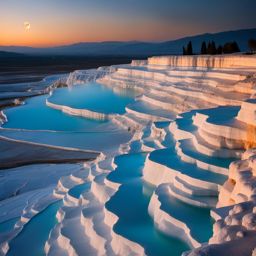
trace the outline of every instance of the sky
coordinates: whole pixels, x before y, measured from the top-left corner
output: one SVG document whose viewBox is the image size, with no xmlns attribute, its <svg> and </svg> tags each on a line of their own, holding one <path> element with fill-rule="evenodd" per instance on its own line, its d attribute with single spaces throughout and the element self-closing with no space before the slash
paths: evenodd
<svg viewBox="0 0 256 256">
<path fill-rule="evenodd" d="M 36 47 L 63 45 L 81 42 L 118 41 L 130 41 L 134 40 L 143 41 L 165 41 L 208 32 L 211 33 L 231 30 L 251 28 L 256 28 L 256 20 L 255 16 L 256 4 L 256 0 L 0 0 L 0 45 L 7 45 L 38 46 Z"/>
</svg>

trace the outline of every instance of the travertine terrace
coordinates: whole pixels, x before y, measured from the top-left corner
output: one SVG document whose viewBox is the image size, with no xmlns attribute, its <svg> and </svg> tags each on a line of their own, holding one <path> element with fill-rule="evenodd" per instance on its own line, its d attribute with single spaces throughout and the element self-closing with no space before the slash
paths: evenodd
<svg viewBox="0 0 256 256">
<path fill-rule="evenodd" d="M 256 200 L 255 166 L 256 153 L 253 148 L 256 144 L 255 94 L 256 90 L 256 56 L 242 55 L 223 56 L 175 56 L 155 57 L 140 61 L 134 61 L 129 65 L 122 65 L 92 71 L 93 75 L 88 71 L 77 71 L 67 76 L 66 81 L 69 86 L 88 81 L 88 76 L 120 94 L 127 88 L 135 90 L 137 94 L 136 101 L 126 106 L 126 113 L 108 115 L 54 104 L 50 98 L 45 102 L 48 106 L 71 115 L 76 115 L 94 119 L 107 119 L 114 125 L 131 133 L 131 139 L 117 149 L 101 152 L 95 161 L 88 162 L 74 172 L 60 178 L 49 199 L 43 199 L 44 208 L 40 204 L 40 196 L 22 213 L 16 227 L 1 240 L 1 253 L 6 254 L 11 247 L 12 241 L 15 237 L 36 213 L 44 209 L 47 203 L 61 199 L 62 203 L 57 212 L 58 223 L 53 227 L 45 246 L 46 255 L 141 255 L 148 254 L 148 249 L 139 242 L 128 237 L 115 229 L 120 220 L 119 214 L 110 207 L 113 198 L 119 193 L 123 183 L 112 179 L 111 175 L 121 169 L 122 157 L 132 158 L 137 154 L 143 154 L 145 158 L 142 169 L 143 180 L 154 186 L 147 211 L 154 223 L 155 228 L 171 237 L 175 237 L 186 243 L 191 248 L 183 255 L 222 255 L 251 256 L 256 245 Z M 74 197 L 72 190 L 85 183 L 89 186 Z M 8 137 L 8 132 L 3 127 L 1 135 Z"/>
</svg>

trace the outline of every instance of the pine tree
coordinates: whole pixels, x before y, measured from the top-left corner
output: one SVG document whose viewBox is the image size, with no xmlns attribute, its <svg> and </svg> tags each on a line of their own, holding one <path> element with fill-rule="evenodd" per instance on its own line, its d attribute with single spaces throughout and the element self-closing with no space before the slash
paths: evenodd
<svg viewBox="0 0 256 256">
<path fill-rule="evenodd" d="M 187 55 L 187 52 L 185 47 L 183 45 L 183 55 Z"/>
<path fill-rule="evenodd" d="M 212 41 L 212 53 L 210 53 L 214 55 L 217 54 L 217 52 L 216 45 L 214 41 Z"/>
<path fill-rule="evenodd" d="M 187 46 L 187 54 L 189 55 L 193 55 L 193 50 L 192 43 L 190 40 Z"/>
<path fill-rule="evenodd" d="M 223 54 L 223 48 L 220 44 L 217 49 L 217 54 Z"/>
<path fill-rule="evenodd" d="M 223 53 L 228 54 L 237 53 L 235 52 L 240 52 L 240 49 L 237 43 L 238 42 L 232 41 L 234 42 L 228 42 L 224 44 L 223 49 Z"/>
<path fill-rule="evenodd" d="M 248 45 L 251 52 L 254 53 L 256 52 L 256 39 L 251 39 L 248 41 Z"/>
<path fill-rule="evenodd" d="M 211 54 L 211 50 L 212 46 L 210 41 L 209 40 L 207 47 L 207 54 Z"/>
<path fill-rule="evenodd" d="M 209 54 L 213 55 L 217 53 L 217 51 L 216 46 L 214 41 L 210 41 L 208 44 L 207 49 L 207 54 Z"/>
<path fill-rule="evenodd" d="M 240 49 L 236 41 L 234 41 L 233 44 L 233 48 L 234 52 L 240 52 Z"/>
<path fill-rule="evenodd" d="M 193 50 L 192 43 L 190 40 L 186 47 L 183 46 L 183 55 L 193 55 Z"/>
<path fill-rule="evenodd" d="M 201 54 L 203 55 L 207 54 L 206 42 L 204 40 L 201 47 Z"/>
</svg>

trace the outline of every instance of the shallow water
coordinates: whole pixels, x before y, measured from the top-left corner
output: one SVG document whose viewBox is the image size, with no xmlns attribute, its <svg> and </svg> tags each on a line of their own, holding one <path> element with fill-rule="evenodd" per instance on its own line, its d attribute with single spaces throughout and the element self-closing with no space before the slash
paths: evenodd
<svg viewBox="0 0 256 256">
<path fill-rule="evenodd" d="M 14 218 L 10 219 L 1 223 L 0 224 L 0 234 L 3 233 L 7 232 L 13 229 L 13 228 L 15 224 L 19 219 L 20 218 Z"/>
<path fill-rule="evenodd" d="M 119 128 L 107 121 L 98 121 L 70 115 L 46 106 L 45 102 L 48 96 L 44 95 L 28 99 L 25 105 L 9 109 L 5 111 L 9 121 L 2 126 L 6 128 L 12 128 L 20 130 L 0 130 L 0 135 L 20 140 L 60 146 L 101 151 L 117 148 L 131 138 L 131 134 Z M 143 246 L 147 255 L 166 255 L 177 256 L 189 249 L 187 244 L 177 238 L 166 236 L 157 231 L 151 218 L 148 213 L 148 207 L 151 196 L 155 188 L 143 181 L 142 172 L 146 154 L 141 153 L 120 156 L 115 159 L 117 166 L 116 170 L 108 175 L 108 179 L 122 184 L 116 194 L 107 202 L 106 207 L 118 216 L 119 220 L 114 227 L 115 232 Z M 135 94 L 126 90 L 116 91 L 97 83 L 91 83 L 84 85 L 80 85 L 70 88 L 57 89 L 49 99 L 50 102 L 75 108 L 82 108 L 104 113 L 116 113 L 121 114 L 125 112 L 125 107 L 134 101 Z M 58 201 L 48 207 L 29 221 L 19 235 L 11 241 L 9 255 L 21 255 L 32 256 L 44 255 L 44 246 L 51 230 L 57 222 L 56 213 L 63 201 Z M 185 222 L 192 230 L 192 234 L 199 240 L 204 242 L 208 240 L 212 233 L 212 221 L 208 210 L 198 208 L 185 204 L 171 196 L 162 207 L 171 215 Z M 192 177 L 221 184 L 225 181 L 226 176 L 209 172 L 195 167 L 187 170 L 188 164 L 181 162 L 180 158 L 176 155 L 172 138 L 167 138 L 168 149 L 158 150 L 151 153 L 150 159 L 170 167 L 174 166 L 177 169 Z M 78 198 L 83 191 L 90 189 L 90 183 L 85 183 L 76 186 L 69 191 L 70 196 Z M 136 105 L 142 112 L 158 114 L 159 110 L 141 103 Z M 0 232 L 11 229 L 16 221 L 12 220 L 0 224 Z M 155 127 L 166 128 L 170 122 L 157 122 Z M 170 118 L 169 114 L 165 111 L 161 111 L 162 116 Z M 137 149 L 140 145 L 134 141 L 132 148 Z"/>
<path fill-rule="evenodd" d="M 65 105 L 73 108 L 82 109 L 86 109 L 97 112 L 109 114 L 110 113 L 115 113 L 122 114 L 125 112 L 125 108 L 129 103 L 134 102 L 135 93 L 130 90 L 124 89 L 122 93 L 117 93 L 110 88 L 95 82 L 91 82 L 86 84 L 81 85 L 77 85 L 70 88 L 63 88 L 56 90 L 53 94 L 49 99 L 50 102 L 60 105 Z"/>
<path fill-rule="evenodd" d="M 166 148 L 164 149 L 156 150 L 151 153 L 150 156 L 150 160 L 161 164 L 171 168 L 194 178 L 201 180 L 212 182 L 219 184 L 223 184 L 227 178 L 225 175 L 220 174 L 205 170 L 197 167 L 196 165 L 184 162 L 175 154 L 175 150 L 172 148 Z"/>
<path fill-rule="evenodd" d="M 46 106 L 45 102 L 48 96 L 44 95 L 42 96 L 34 97 L 27 100 L 25 105 L 20 106 L 8 109 L 4 111 L 7 116 L 8 121 L 3 126 L 3 128 L 9 128 L 12 130 L 0 130 L 1 135 L 14 139 L 50 145 L 83 149 L 100 151 L 104 151 L 115 148 L 118 148 L 120 144 L 128 141 L 132 135 L 126 131 L 121 129 L 110 122 L 105 122 L 87 119 L 82 117 L 72 116 Z"/>
<path fill-rule="evenodd" d="M 116 170 L 110 174 L 109 173 L 108 179 L 118 182 L 122 184 L 118 191 L 110 200 L 107 204 L 106 207 L 113 212 L 120 218 L 114 227 L 114 230 L 118 233 L 131 240 L 138 243 L 144 247 L 147 255 L 166 255 L 175 256 L 181 255 L 182 252 L 188 250 L 189 248 L 186 243 L 178 239 L 172 237 L 168 237 L 162 234 L 155 229 L 154 224 L 148 213 L 148 206 L 151 195 L 153 192 L 154 188 L 144 182 L 142 178 L 142 170 L 146 155 L 144 154 L 132 154 L 130 155 L 124 155 L 117 157 L 115 162 L 118 166 Z"/>
<path fill-rule="evenodd" d="M 182 202 L 169 194 L 167 199 L 166 197 L 165 203 L 161 205 L 161 209 L 168 213 L 175 218 L 179 219 L 188 226 L 191 231 L 191 235 L 198 241 L 202 243 L 208 242 L 209 238 L 212 236 L 213 224 L 213 220 L 210 214 L 210 209 L 201 208 L 190 205 Z"/>
<path fill-rule="evenodd" d="M 11 248 L 7 254 L 9 256 L 15 256 L 19 255 L 23 256 L 41 256 L 45 255 L 44 250 L 45 243 L 47 240 L 50 232 L 56 223 L 57 224 L 56 214 L 58 210 L 62 205 L 62 201 L 57 201 L 49 206 L 44 210 L 31 219 L 24 227 L 22 231 L 10 242 L 10 248 Z"/>
<path fill-rule="evenodd" d="M 82 192 L 87 191 L 89 190 L 91 186 L 90 182 L 86 182 L 82 184 L 80 184 L 74 187 L 69 190 L 69 195 L 70 195 L 78 199 L 80 196 Z"/>
<path fill-rule="evenodd" d="M 103 123 L 98 121 L 79 117 L 72 116 L 46 106 L 45 102 L 48 96 L 49 95 L 44 95 L 31 98 L 27 100 L 25 105 L 7 109 L 3 112 L 7 115 L 8 122 L 3 125 L 4 128 L 28 129 L 31 130 L 41 130 L 64 131 L 78 131 L 91 130 Z"/>
</svg>

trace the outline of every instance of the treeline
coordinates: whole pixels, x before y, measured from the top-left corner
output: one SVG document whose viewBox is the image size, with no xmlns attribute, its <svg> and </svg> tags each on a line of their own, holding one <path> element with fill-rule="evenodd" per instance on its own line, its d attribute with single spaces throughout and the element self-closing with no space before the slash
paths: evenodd
<svg viewBox="0 0 256 256">
<path fill-rule="evenodd" d="M 236 41 L 230 42 L 228 42 L 223 45 L 218 45 L 218 48 L 216 45 L 214 41 L 212 40 L 213 41 L 209 41 L 207 45 L 205 41 L 202 42 L 200 54 L 203 55 L 208 55 L 225 54 L 229 54 L 233 53 L 240 52 L 240 49 Z M 188 46 L 183 46 L 183 55 L 193 55 L 193 46 L 191 41 L 189 41 L 187 45 Z M 248 40 L 248 45 L 251 54 L 256 53 L 256 39 L 252 39 Z"/>
<path fill-rule="evenodd" d="M 248 42 L 249 50 L 250 48 L 251 53 L 256 53 L 256 39 L 250 39 Z"/>
<path fill-rule="evenodd" d="M 236 41 L 230 42 L 225 43 L 223 46 L 221 45 L 216 46 L 215 42 L 213 41 L 208 42 L 208 44 L 207 45 L 205 41 L 203 41 L 201 47 L 201 49 L 200 54 L 204 55 L 209 54 L 207 55 L 225 54 L 229 54 L 233 53 L 240 52 L 240 49 Z M 183 55 L 193 55 L 193 46 L 191 41 L 186 45 L 188 46 L 183 47 Z"/>
<path fill-rule="evenodd" d="M 222 47 L 222 45 L 219 45 L 217 48 L 214 41 L 212 41 L 208 43 L 207 48 L 205 42 L 202 43 L 201 50 L 201 54 L 203 55 L 208 54 L 212 55 L 219 54 L 229 54 L 233 53 L 240 52 L 240 49 L 236 41 L 230 42 L 225 43 Z"/>
</svg>

